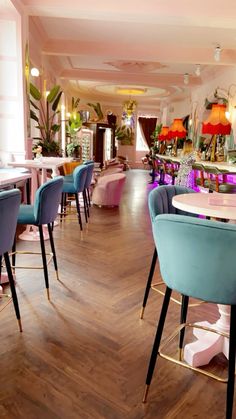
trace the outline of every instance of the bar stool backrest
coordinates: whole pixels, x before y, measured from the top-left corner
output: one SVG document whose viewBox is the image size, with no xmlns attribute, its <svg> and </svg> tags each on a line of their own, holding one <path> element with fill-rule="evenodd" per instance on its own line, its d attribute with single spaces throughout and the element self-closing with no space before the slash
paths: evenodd
<svg viewBox="0 0 236 419">
<path fill-rule="evenodd" d="M 63 176 L 59 176 L 52 179 L 40 186 L 36 192 L 34 207 L 34 214 L 36 222 L 36 225 L 40 225 L 47 224 L 54 222 L 57 216 L 59 203 L 60 203 L 63 184 Z"/>
<path fill-rule="evenodd" d="M 0 256 L 12 249 L 13 244 L 16 230 L 17 220 L 18 213 L 21 199 L 21 192 L 17 189 L 12 189 L 12 190 L 0 192 Z"/>
<path fill-rule="evenodd" d="M 181 294 L 214 303 L 232 305 L 236 305 L 236 280 L 235 265 L 236 235 L 236 225 L 173 214 L 165 214 L 156 217 L 153 223 L 153 231 L 154 239 L 158 252 L 161 274 L 164 281 L 168 287 L 181 293 Z"/>
</svg>

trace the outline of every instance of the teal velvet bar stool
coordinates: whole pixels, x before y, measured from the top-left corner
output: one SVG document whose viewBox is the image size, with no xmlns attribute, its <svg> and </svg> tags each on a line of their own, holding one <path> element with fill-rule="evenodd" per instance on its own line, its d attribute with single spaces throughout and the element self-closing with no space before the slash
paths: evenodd
<svg viewBox="0 0 236 419">
<path fill-rule="evenodd" d="M 52 227 L 58 213 L 58 207 L 60 203 L 63 184 L 63 176 L 59 176 L 52 179 L 40 186 L 36 193 L 34 205 L 21 205 L 18 216 L 17 223 L 24 225 L 34 225 L 38 227 L 39 231 L 42 257 L 44 273 L 45 283 L 48 299 L 50 299 L 49 288 L 49 279 L 48 274 L 46 253 L 43 232 L 43 225 L 47 225 L 55 270 L 58 280 L 58 269 Z M 15 267 L 15 257 L 13 260 L 13 264 Z"/>
<path fill-rule="evenodd" d="M 17 219 L 21 198 L 21 192 L 17 189 L 12 189 L 12 190 L 0 192 L 0 278 L 1 276 L 1 270 L 2 256 L 4 256 L 5 263 L 10 285 L 12 298 L 15 310 L 16 315 L 18 322 L 20 331 L 22 332 L 21 320 L 17 296 L 15 288 L 15 285 L 8 253 L 12 248 L 16 231 Z M 1 310 L 6 307 L 5 304 Z"/>
<path fill-rule="evenodd" d="M 164 355 L 160 346 L 161 339 L 172 290 L 177 291 L 183 295 L 182 312 L 183 324 L 178 329 L 180 340 L 184 338 L 184 333 L 186 326 L 202 328 L 200 325 L 186 323 L 189 296 L 203 301 L 225 305 L 229 305 L 231 310 L 229 340 L 229 354 L 226 407 L 226 419 L 232 418 L 234 392 L 235 372 L 236 338 L 236 285 L 235 262 L 236 238 L 236 225 L 172 214 L 158 215 L 153 222 L 153 234 L 158 253 L 161 273 L 166 289 L 150 360 L 146 381 L 146 387 L 143 402 L 146 400 L 158 355 L 167 359 L 173 359 Z M 193 368 L 181 361 L 177 363 L 188 368 Z M 193 370 L 207 374 L 198 367 Z M 229 336 L 225 333 L 218 332 L 224 336 Z M 205 328 L 204 330 L 212 331 L 213 329 Z"/>
<path fill-rule="evenodd" d="M 163 185 L 156 188 L 150 192 L 148 199 L 149 212 L 152 224 L 157 215 L 170 213 L 173 214 L 179 214 L 191 216 L 196 217 L 197 215 L 192 214 L 184 212 L 175 208 L 172 204 L 172 198 L 177 195 L 182 194 L 190 193 L 194 193 L 195 191 L 189 188 L 182 186 L 167 185 Z M 152 284 L 153 277 L 157 260 L 157 251 L 155 247 L 153 254 L 152 260 L 148 277 L 144 294 L 140 317 L 142 320 L 149 295 L 150 288 L 153 288 L 154 290 L 159 292 L 163 295 L 162 291 L 158 290 L 157 286 L 161 285 L 163 283 Z"/>
<path fill-rule="evenodd" d="M 62 191 L 61 202 L 61 222 L 63 217 L 66 213 L 66 208 L 68 193 L 75 196 L 78 220 L 80 227 L 81 231 L 83 230 L 81 214 L 80 208 L 79 197 L 79 193 L 82 193 L 83 197 L 84 205 L 84 211 L 86 222 L 88 221 L 87 207 L 85 197 L 85 184 L 87 176 L 88 169 L 88 165 L 80 165 L 75 168 L 73 172 L 73 180 L 64 177 L 63 187 Z"/>
</svg>

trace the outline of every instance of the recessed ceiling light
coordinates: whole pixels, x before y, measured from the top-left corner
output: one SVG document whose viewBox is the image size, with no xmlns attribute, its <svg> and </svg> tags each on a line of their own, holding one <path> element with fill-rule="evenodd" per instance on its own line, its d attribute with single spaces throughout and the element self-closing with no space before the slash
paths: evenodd
<svg viewBox="0 0 236 419">
<path fill-rule="evenodd" d="M 142 95 L 146 93 L 147 89 L 143 88 L 126 88 L 118 87 L 116 90 L 117 93 L 123 95 Z"/>
<path fill-rule="evenodd" d="M 221 49 L 220 45 L 217 45 L 215 48 L 214 53 L 214 57 L 215 61 L 219 62 L 220 60 L 221 53 Z"/>
<path fill-rule="evenodd" d="M 200 64 L 196 64 L 195 73 L 198 77 L 200 76 L 201 72 L 201 68 Z"/>
<path fill-rule="evenodd" d="M 184 84 L 188 84 L 189 82 L 189 75 L 190 74 L 186 73 L 184 75 Z"/>
</svg>

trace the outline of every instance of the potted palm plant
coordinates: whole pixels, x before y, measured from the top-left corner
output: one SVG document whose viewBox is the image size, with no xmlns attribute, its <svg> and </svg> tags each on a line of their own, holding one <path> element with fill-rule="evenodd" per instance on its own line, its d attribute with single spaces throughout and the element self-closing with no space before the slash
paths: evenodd
<svg viewBox="0 0 236 419">
<path fill-rule="evenodd" d="M 30 83 L 30 118 L 37 122 L 36 128 L 40 130 L 40 137 L 34 137 L 34 140 L 38 140 L 36 146 L 41 146 L 43 155 L 60 155 L 60 148 L 58 143 L 55 139 L 55 135 L 59 132 L 61 125 L 58 121 L 57 117 L 59 113 L 58 107 L 60 100 L 62 92 L 59 85 L 53 86 L 49 93 L 45 96 L 40 92 L 36 86 Z M 34 146 L 35 149 L 35 143 Z"/>
<path fill-rule="evenodd" d="M 66 147 L 67 154 L 69 157 L 73 157 L 77 159 L 81 157 L 81 148 L 77 138 L 77 134 L 81 128 L 83 123 L 81 119 L 80 113 L 77 110 L 80 98 L 76 99 L 72 96 L 72 112 L 66 125 L 66 134 L 68 139 L 69 137 L 69 142 Z"/>
</svg>

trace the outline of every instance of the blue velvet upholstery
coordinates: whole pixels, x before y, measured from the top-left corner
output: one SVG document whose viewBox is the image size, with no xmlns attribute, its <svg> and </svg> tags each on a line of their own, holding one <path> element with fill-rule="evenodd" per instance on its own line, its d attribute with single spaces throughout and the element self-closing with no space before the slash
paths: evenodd
<svg viewBox="0 0 236 419">
<path fill-rule="evenodd" d="M 65 179 L 63 185 L 63 193 L 78 193 L 83 192 L 87 175 L 87 170 L 88 170 L 86 165 L 80 165 L 75 168 L 73 172 L 73 183 Z"/>
<path fill-rule="evenodd" d="M 231 305 L 236 305 L 236 277 L 235 268 L 236 240 L 236 225 L 178 215 L 158 215 L 153 223 L 153 234 L 158 253 L 162 278 L 168 287 L 185 295 L 215 303 Z"/>
<path fill-rule="evenodd" d="M 35 200 L 34 205 L 21 205 L 18 217 L 18 224 L 25 224 L 40 225 L 52 223 L 56 218 L 60 202 L 62 189 L 63 185 L 63 176 L 59 176 L 53 179 L 52 179 L 40 186 L 36 192 Z"/>
<path fill-rule="evenodd" d="M 94 160 L 87 160 L 87 161 L 83 163 L 86 165 L 93 164 L 94 166 Z"/>
<path fill-rule="evenodd" d="M 171 185 L 164 185 L 158 187 L 151 191 L 148 198 L 149 212 L 152 223 L 153 223 L 156 217 L 161 214 L 185 214 L 189 216 L 197 217 L 197 215 L 183 212 L 175 208 L 172 204 L 172 198 L 177 195 L 181 194 L 190 193 L 194 193 L 194 190 L 186 187 Z M 157 251 L 156 247 L 155 247 L 148 277 L 144 294 L 143 302 L 140 317 L 143 318 L 144 312 L 147 302 L 152 282 L 157 259 Z"/>
<path fill-rule="evenodd" d="M 0 192 L 0 255 L 2 255 L 10 250 L 11 250 L 14 240 L 17 222 L 17 217 L 19 209 L 21 198 L 21 192 L 17 189 L 12 189 L 12 190 Z"/>
<path fill-rule="evenodd" d="M 86 164 L 87 168 L 87 174 L 85 182 L 85 188 L 89 188 L 90 187 L 93 175 L 94 166 L 94 162 L 90 163 L 88 163 Z"/>
<path fill-rule="evenodd" d="M 188 193 L 194 193 L 195 191 L 189 188 L 182 186 L 167 185 L 163 185 L 156 188 L 151 191 L 148 198 L 149 212 L 152 223 L 157 215 L 166 213 L 173 214 L 177 214 L 197 216 L 177 209 L 172 205 L 172 198 L 177 195 Z"/>
</svg>

